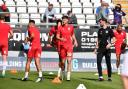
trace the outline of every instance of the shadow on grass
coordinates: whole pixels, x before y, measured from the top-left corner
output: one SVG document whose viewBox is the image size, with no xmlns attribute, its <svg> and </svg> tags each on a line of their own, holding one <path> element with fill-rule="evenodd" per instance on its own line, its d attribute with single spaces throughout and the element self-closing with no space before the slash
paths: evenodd
<svg viewBox="0 0 128 89">
<path fill-rule="evenodd" d="M 98 79 L 90 78 L 79 78 L 85 80 L 97 81 L 98 81 Z"/>
</svg>

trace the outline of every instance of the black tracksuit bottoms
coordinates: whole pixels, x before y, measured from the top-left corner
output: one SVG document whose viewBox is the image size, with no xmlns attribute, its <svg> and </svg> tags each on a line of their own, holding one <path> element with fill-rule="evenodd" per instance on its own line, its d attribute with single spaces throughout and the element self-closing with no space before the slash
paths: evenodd
<svg viewBox="0 0 128 89">
<path fill-rule="evenodd" d="M 105 58 L 107 66 L 108 77 L 111 77 L 112 70 L 111 67 L 111 52 L 107 50 L 103 52 L 98 52 L 97 55 L 97 70 L 98 68 L 99 77 L 102 76 L 102 67 L 101 63 L 104 56 L 105 56 Z"/>
</svg>

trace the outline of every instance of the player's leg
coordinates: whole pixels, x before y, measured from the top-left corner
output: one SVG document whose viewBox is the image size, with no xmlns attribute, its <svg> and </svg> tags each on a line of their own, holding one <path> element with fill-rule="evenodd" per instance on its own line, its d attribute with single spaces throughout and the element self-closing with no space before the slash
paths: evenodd
<svg viewBox="0 0 128 89">
<path fill-rule="evenodd" d="M 31 48 L 28 52 L 27 56 L 27 60 L 25 68 L 25 74 L 23 79 L 22 77 L 22 81 L 26 81 L 28 79 L 28 75 L 30 70 L 30 66 L 33 56 L 33 50 Z"/>
<path fill-rule="evenodd" d="M 28 57 L 27 60 L 25 68 L 25 74 L 23 78 L 22 77 L 22 81 L 26 81 L 28 78 L 29 73 L 30 69 L 30 65 L 32 60 L 32 57 Z"/>
<path fill-rule="evenodd" d="M 105 54 L 105 56 L 107 67 L 108 77 L 108 81 L 111 81 L 111 76 L 112 72 L 111 65 L 111 54 L 108 50 Z"/>
<path fill-rule="evenodd" d="M 60 51 L 59 54 L 60 54 L 60 59 L 61 59 L 61 74 L 60 75 L 62 80 L 65 78 L 65 61 L 66 61 L 66 57 L 67 55 L 66 55 L 66 49 L 64 47 L 60 47 Z M 62 75 L 61 75 L 62 74 Z"/>
<path fill-rule="evenodd" d="M 7 55 L 2 55 L 3 63 L 3 65 L 2 76 L 5 76 L 5 73 L 7 65 Z"/>
<path fill-rule="evenodd" d="M 71 60 L 72 62 L 73 51 L 73 47 L 72 46 L 68 48 L 67 51 L 67 62 L 68 60 L 67 65 L 67 80 L 70 81 L 71 73 L 72 68 L 72 64 Z"/>
<path fill-rule="evenodd" d="M 127 76 L 123 76 L 120 78 L 122 78 L 124 89 L 128 89 L 128 77 Z"/>
<path fill-rule="evenodd" d="M 120 47 L 116 47 L 116 61 L 117 71 L 119 75 L 120 73 L 120 58 L 121 52 Z"/>
<path fill-rule="evenodd" d="M 104 80 L 102 74 L 102 68 L 101 64 L 103 56 L 103 53 L 99 52 L 98 51 L 97 58 L 97 66 L 99 77 L 99 81 L 100 81 Z"/>
<path fill-rule="evenodd" d="M 59 66 L 58 73 L 57 77 L 60 77 L 61 76 L 62 66 L 62 61 L 59 53 L 59 65 L 58 63 Z"/>
<path fill-rule="evenodd" d="M 71 54 L 69 55 L 68 53 L 67 60 L 67 80 L 70 81 L 71 73 L 72 65 L 71 60 L 72 62 L 72 55 Z"/>
<path fill-rule="evenodd" d="M 2 76 L 5 76 L 5 73 L 7 65 L 7 60 L 8 50 L 8 46 L 3 45 L 2 48 L 2 54 L 3 66 Z"/>
<path fill-rule="evenodd" d="M 42 69 L 40 60 L 41 54 L 41 49 L 37 49 L 35 52 L 35 63 L 38 73 L 38 80 L 37 78 L 36 82 L 40 82 L 42 79 Z"/>
</svg>

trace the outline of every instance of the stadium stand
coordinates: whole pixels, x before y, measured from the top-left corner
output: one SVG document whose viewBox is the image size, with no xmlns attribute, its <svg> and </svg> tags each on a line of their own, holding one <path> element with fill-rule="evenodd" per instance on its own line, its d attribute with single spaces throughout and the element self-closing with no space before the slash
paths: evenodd
<svg viewBox="0 0 128 89">
<path fill-rule="evenodd" d="M 60 19 L 62 15 L 67 13 L 67 11 L 72 10 L 73 13 L 76 14 L 77 19 L 78 21 L 78 25 L 81 24 L 85 24 L 85 23 L 94 25 L 96 24 L 95 15 L 95 8 L 99 6 L 100 6 L 100 0 L 0 0 L 0 4 L 1 4 L 5 3 L 9 9 L 11 13 L 11 22 L 13 22 L 18 23 L 16 22 L 26 23 L 30 20 L 28 19 L 32 19 L 36 20 L 37 23 L 40 23 L 41 21 L 46 8 L 48 5 L 48 3 L 52 3 L 53 4 L 55 9 L 56 9 L 56 18 Z M 104 0 L 109 3 L 110 7 L 114 6 L 112 5 L 114 4 L 121 3 L 122 7 L 124 11 L 124 12 L 128 13 L 128 1 L 126 0 Z M 109 19 L 113 19 L 112 11 L 110 9 L 110 14 Z M 123 19 L 123 23 L 125 24 L 126 23 L 126 19 Z M 128 18 L 128 14 L 126 17 Z"/>
</svg>

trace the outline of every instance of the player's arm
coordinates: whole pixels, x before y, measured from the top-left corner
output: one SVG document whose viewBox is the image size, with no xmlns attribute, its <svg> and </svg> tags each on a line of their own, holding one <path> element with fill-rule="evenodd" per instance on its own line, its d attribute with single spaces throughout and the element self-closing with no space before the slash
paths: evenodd
<svg viewBox="0 0 128 89">
<path fill-rule="evenodd" d="M 48 41 L 49 44 L 53 43 L 52 42 L 52 38 L 54 30 L 54 28 L 52 27 L 49 32 Z"/>
<path fill-rule="evenodd" d="M 96 45 L 94 51 L 95 55 L 99 46 L 98 45 L 98 39 L 97 37 Z"/>
<path fill-rule="evenodd" d="M 60 34 L 58 34 L 57 33 L 56 38 L 61 41 L 65 41 L 65 39 L 61 37 L 60 38 Z"/>
<path fill-rule="evenodd" d="M 76 48 L 78 45 L 78 43 L 76 39 L 75 34 L 73 34 L 72 36 L 73 42 L 73 44 Z"/>
<path fill-rule="evenodd" d="M 48 38 L 48 43 L 51 44 L 52 42 L 52 36 L 49 35 Z"/>
<path fill-rule="evenodd" d="M 9 39 L 13 37 L 13 31 L 11 29 L 9 32 Z"/>
<path fill-rule="evenodd" d="M 113 30 L 111 29 L 109 32 L 111 40 L 111 43 L 110 41 L 106 47 L 108 49 L 112 46 L 113 46 L 116 40 L 116 38 L 115 38 Z"/>
<path fill-rule="evenodd" d="M 31 32 L 28 38 L 28 41 L 31 41 L 34 37 L 34 33 Z"/>
<path fill-rule="evenodd" d="M 65 41 L 65 39 L 64 38 L 60 36 L 60 27 L 57 32 L 56 39 L 57 39 L 61 41 Z"/>
</svg>

